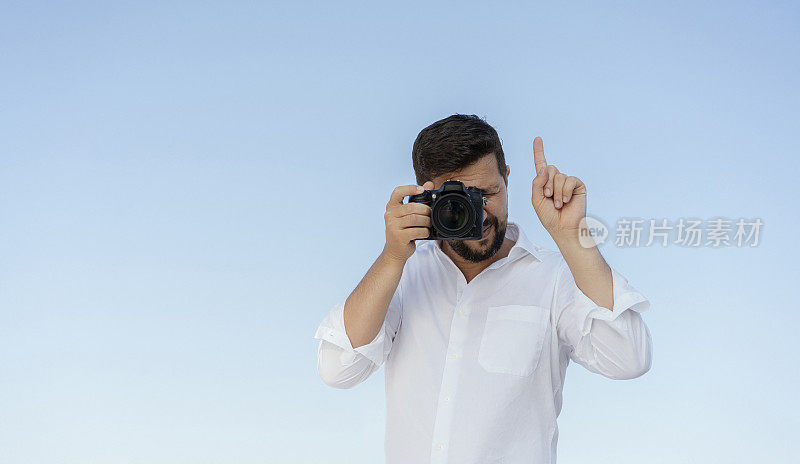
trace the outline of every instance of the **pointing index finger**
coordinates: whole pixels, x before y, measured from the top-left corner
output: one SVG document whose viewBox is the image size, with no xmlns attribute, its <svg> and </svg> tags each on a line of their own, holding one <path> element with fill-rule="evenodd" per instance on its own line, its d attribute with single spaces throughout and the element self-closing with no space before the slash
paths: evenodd
<svg viewBox="0 0 800 464">
<path fill-rule="evenodd" d="M 535 167 L 537 175 L 541 172 L 542 168 L 546 167 L 547 165 L 543 149 L 543 143 L 541 137 L 536 136 L 533 142 L 534 158 Z"/>
</svg>

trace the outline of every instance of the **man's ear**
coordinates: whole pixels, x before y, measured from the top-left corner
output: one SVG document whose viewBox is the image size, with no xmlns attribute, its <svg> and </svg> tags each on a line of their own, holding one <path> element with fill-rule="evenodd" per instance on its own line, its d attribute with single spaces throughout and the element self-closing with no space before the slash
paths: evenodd
<svg viewBox="0 0 800 464">
<path fill-rule="evenodd" d="M 506 185 L 507 188 L 508 186 L 508 178 L 510 174 L 510 167 L 508 164 L 506 167 L 506 175 L 504 180 Z"/>
</svg>

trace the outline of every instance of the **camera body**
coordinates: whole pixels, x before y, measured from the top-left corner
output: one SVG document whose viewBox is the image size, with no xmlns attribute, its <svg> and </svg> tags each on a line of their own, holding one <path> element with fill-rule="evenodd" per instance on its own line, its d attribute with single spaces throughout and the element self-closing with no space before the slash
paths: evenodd
<svg viewBox="0 0 800 464">
<path fill-rule="evenodd" d="M 449 180 L 444 182 L 438 190 L 427 190 L 422 193 L 409 196 L 408 203 L 413 202 L 427 204 L 431 207 L 431 218 L 432 224 L 430 236 L 422 240 L 481 240 L 483 233 L 483 207 L 485 200 L 477 187 L 465 187 L 462 182 Z"/>
</svg>

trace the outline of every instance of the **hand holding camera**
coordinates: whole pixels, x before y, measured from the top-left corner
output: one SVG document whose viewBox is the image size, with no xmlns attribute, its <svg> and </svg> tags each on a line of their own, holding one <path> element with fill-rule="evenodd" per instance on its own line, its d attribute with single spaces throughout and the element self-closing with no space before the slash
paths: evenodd
<svg viewBox="0 0 800 464">
<path fill-rule="evenodd" d="M 404 263 L 417 250 L 414 240 L 427 238 L 430 234 L 431 218 L 431 207 L 423 203 L 403 203 L 404 197 L 421 193 L 426 189 L 433 189 L 433 181 L 428 181 L 422 187 L 415 185 L 399 186 L 395 188 L 386 207 L 386 211 L 384 215 L 386 226 L 386 244 L 384 248 L 384 254 L 389 258 Z"/>
<path fill-rule="evenodd" d="M 447 180 L 436 190 L 432 190 L 434 185 L 432 181 L 428 181 L 421 187 L 414 185 L 396 187 L 386 208 L 385 216 L 387 241 L 384 252 L 391 258 L 404 263 L 414 252 L 416 248 L 415 240 L 423 239 L 432 240 L 442 239 L 451 240 L 481 240 L 483 233 L 483 206 L 485 201 L 479 189 L 474 187 L 465 187 L 463 182 Z M 409 196 L 408 203 L 403 203 L 404 196 Z"/>
</svg>

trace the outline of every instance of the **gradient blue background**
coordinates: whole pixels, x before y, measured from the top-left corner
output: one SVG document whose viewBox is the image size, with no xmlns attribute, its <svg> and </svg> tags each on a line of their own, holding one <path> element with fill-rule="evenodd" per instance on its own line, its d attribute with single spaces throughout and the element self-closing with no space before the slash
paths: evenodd
<svg viewBox="0 0 800 464">
<path fill-rule="evenodd" d="M 588 184 L 589 213 L 613 224 L 619 218 L 762 218 L 764 224 L 758 248 L 602 247 L 606 259 L 653 302 L 645 316 L 654 340 L 654 365 L 648 375 L 632 381 L 610 381 L 573 364 L 568 371 L 560 420 L 559 463 L 795 462 L 798 453 L 798 298 L 797 206 L 800 9 L 794 2 L 563 2 L 535 5 L 484 2 L 408 3 L 382 7 L 370 3 L 138 2 L 3 2 L 0 11 L 0 453 L 1 463 L 250 463 L 283 462 L 370 463 L 382 461 L 384 416 L 383 369 L 352 390 L 330 389 L 317 378 L 315 328 L 331 307 L 349 294 L 384 246 L 383 207 L 395 185 L 415 183 L 409 151 L 419 129 L 453 113 L 477 113 L 498 129 L 511 168 L 509 213 L 537 243 L 554 248 L 530 206 L 533 136 L 542 135 L 548 161 Z"/>
</svg>

